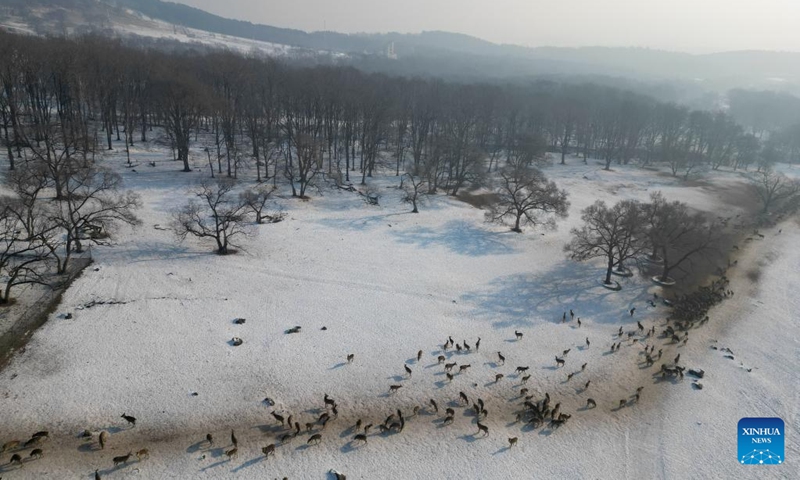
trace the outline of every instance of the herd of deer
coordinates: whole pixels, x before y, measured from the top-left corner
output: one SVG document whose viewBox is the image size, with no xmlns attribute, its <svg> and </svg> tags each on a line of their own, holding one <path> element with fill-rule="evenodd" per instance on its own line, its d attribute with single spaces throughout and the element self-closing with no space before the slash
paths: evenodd
<svg viewBox="0 0 800 480">
<path fill-rule="evenodd" d="M 389 436 L 403 432 L 407 421 L 423 412 L 440 417 L 436 420 L 442 428 L 454 424 L 456 416 L 455 406 L 464 408 L 464 414 L 473 416 L 477 430 L 473 435 L 489 436 L 491 429 L 484 423 L 490 414 L 483 399 L 477 397 L 471 402 L 465 391 L 460 391 L 457 399 L 452 400 L 441 415 L 438 401 L 431 399 L 423 406 L 414 406 L 408 416 L 399 409 L 390 413 L 382 423 L 369 423 L 360 419 L 346 429 L 352 436 L 348 443 L 351 448 L 362 448 L 368 444 L 372 429 L 377 424 L 375 435 Z M 302 423 L 290 413 L 273 410 L 270 414 L 279 426 L 275 441 L 260 448 L 265 458 L 274 457 L 279 446 L 287 444 L 304 433 L 308 436 L 305 443 L 308 448 L 322 443 L 326 426 L 339 417 L 339 404 L 325 393 L 321 414 L 311 421 Z M 573 416 L 561 410 L 561 402 L 552 403 L 549 392 L 536 399 L 525 386 L 531 377 L 528 366 L 517 366 L 512 372 L 518 380 L 520 407 L 516 412 L 516 422 L 535 430 L 544 425 L 556 431 Z M 660 348 L 656 357 L 655 346 L 646 344 L 655 334 L 655 325 L 648 330 L 637 320 L 637 329 L 626 333 L 621 326 L 616 333 L 617 340 L 611 345 L 611 352 L 618 352 L 623 343 L 629 346 L 645 346 L 639 355 L 644 355 L 646 367 L 652 366 L 664 351 Z M 472 364 L 447 363 L 448 353 L 470 354 L 473 349 L 466 341 L 457 343 L 449 336 L 440 347 L 442 355 L 435 353 L 438 366 L 443 364 L 443 372 L 450 383 L 456 378 L 452 371 L 458 366 L 457 376 L 465 375 Z M 43 454 L 42 448 L 33 448 L 25 460 L 19 452 L 23 448 L 36 447 L 49 438 L 48 431 L 36 432 L 27 442 L 11 441 L 4 444 L 0 453 L 15 452 L 6 465 L 23 467 L 25 462 L 41 458 Z M 677 355 L 671 365 L 663 364 L 657 374 L 663 378 L 683 378 L 684 367 L 679 365 L 681 355 Z M 147 448 L 112 458 L 114 468 L 128 463 L 134 455 L 139 463 L 150 456 Z M 239 457 L 239 443 L 235 432 L 230 430 L 231 447 L 221 450 L 229 460 Z M 681 338 L 672 326 L 668 326 L 660 335 L 675 344 L 688 341 L 688 332 Z M 629 398 L 620 400 L 611 412 L 639 402 L 643 388 L 639 386 Z M 565 366 L 567 357 L 572 349 L 568 348 L 555 357 L 556 368 Z M 97 445 L 103 451 L 108 443 L 108 433 L 102 430 L 97 436 Z M 579 369 L 566 375 L 565 383 L 586 370 L 588 363 L 583 363 Z M 597 408 L 597 401 L 592 398 L 586 398 L 584 410 Z M 122 418 L 133 428 L 136 424 L 136 418 L 123 413 Z M 497 351 L 497 366 L 505 366 L 506 356 Z M 403 384 L 391 384 L 389 394 L 394 394 L 403 388 Z M 518 445 L 518 437 L 508 437 L 508 449 Z M 210 432 L 205 438 L 208 448 L 214 447 L 214 438 Z M 493 383 L 497 384 L 508 375 L 496 372 Z M 404 364 L 405 375 L 410 379 L 414 372 L 408 364 Z M 578 393 L 587 392 L 592 382 L 588 379 Z M 347 364 L 354 363 L 355 353 L 346 355 Z M 87 440 L 94 438 L 93 432 L 85 431 L 82 436 Z M 515 341 L 522 341 L 524 334 L 515 330 Z M 424 354 L 421 349 L 416 355 L 417 363 L 421 362 Z M 473 350 L 478 352 L 482 341 L 478 337 Z M 344 474 L 331 470 L 337 479 L 345 479 Z M 273 407 L 274 401 L 265 398 L 266 405 Z M 592 344 L 587 336 L 585 340 L 586 349 Z M 95 479 L 100 479 L 100 472 L 95 470 Z M 570 310 L 570 322 L 576 315 Z M 561 321 L 566 323 L 566 311 Z M 631 317 L 636 309 L 630 309 Z"/>
</svg>

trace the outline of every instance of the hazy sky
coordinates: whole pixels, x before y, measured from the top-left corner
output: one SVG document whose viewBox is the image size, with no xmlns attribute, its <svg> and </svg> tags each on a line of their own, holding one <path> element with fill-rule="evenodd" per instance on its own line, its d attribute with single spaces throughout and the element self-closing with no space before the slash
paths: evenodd
<svg viewBox="0 0 800 480">
<path fill-rule="evenodd" d="M 800 51 L 800 0 L 399 0 L 392 2 L 384 0 L 173 0 L 200 8 L 225 17 L 309 31 L 326 29 L 346 33 L 367 32 L 444 30 L 469 34 L 498 43 L 511 43 L 530 46 L 583 46 L 590 45 L 647 47 L 696 53 L 755 49 Z"/>
</svg>

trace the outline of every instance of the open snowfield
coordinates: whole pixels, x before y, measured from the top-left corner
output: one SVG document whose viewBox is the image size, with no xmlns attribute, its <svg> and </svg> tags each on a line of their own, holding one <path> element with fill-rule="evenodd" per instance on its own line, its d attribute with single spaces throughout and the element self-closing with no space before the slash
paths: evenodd
<svg viewBox="0 0 800 480">
<path fill-rule="evenodd" d="M 0 442 L 27 438 L 39 429 L 51 431 L 43 459 L 0 468 L 1 478 L 91 478 L 96 468 L 104 478 L 271 478 L 328 479 L 332 467 L 353 479 L 520 479 L 799 478 L 800 326 L 800 224 L 791 219 L 739 252 L 738 265 L 728 272 L 735 295 L 711 311 L 711 322 L 692 330 L 686 347 L 655 339 L 665 358 L 654 367 L 644 368 L 641 342 L 626 341 L 617 353 L 608 352 L 619 328 L 636 331 L 636 320 L 661 332 L 669 312 L 665 306 L 648 307 L 653 292 L 670 295 L 639 276 L 622 279 L 623 291 L 612 292 L 600 287 L 601 266 L 568 261 L 562 250 L 583 209 L 596 200 L 645 199 L 655 190 L 704 210 L 732 217 L 743 210 L 723 203 L 726 193 L 744 188 L 740 176 L 724 172 L 709 186 L 690 185 L 630 165 L 607 172 L 591 162 L 549 167 L 545 172 L 570 192 L 570 217 L 553 232 L 528 228 L 522 235 L 484 222 L 483 211 L 451 198 L 435 197 L 415 215 L 401 202 L 395 177 L 380 177 L 381 207 L 367 206 L 356 194 L 325 188 L 308 201 L 278 198 L 288 217 L 281 223 L 257 227 L 238 254 L 221 258 L 194 240 L 179 245 L 166 227 L 172 210 L 186 201 L 188 185 L 207 175 L 207 170 L 179 174 L 177 164 L 165 160 L 152 169 L 145 162 L 166 154 L 137 149 L 137 173 L 123 167 L 121 157 L 111 157 L 129 187 L 143 194 L 142 227 L 120 231 L 116 246 L 94 248 L 95 261 L 64 295 L 61 306 L 0 376 Z M 786 462 L 779 466 L 743 466 L 736 462 L 736 424 L 741 417 L 778 416 L 786 421 Z M 325 411 L 325 393 L 337 400 L 339 414 L 322 433 L 322 443 L 307 447 L 305 432 L 265 459 L 260 449 L 286 433 L 269 413 L 275 411 L 306 425 Z M 514 422 L 526 386 L 537 400 L 547 393 L 573 418 L 559 429 L 530 428 Z M 661 381 L 655 371 L 681 353 L 681 364 L 706 370 L 702 391 L 692 388 L 692 379 Z M 472 353 L 446 352 L 448 361 L 472 366 L 449 382 L 437 359 L 448 336 L 471 345 Z M 486 401 L 488 436 L 477 433 L 475 416 L 459 402 L 459 392 Z M 402 433 L 381 434 L 376 426 L 399 408 L 408 420 Z M 113 468 L 112 457 L 148 447 L 150 458 Z M 375 424 L 365 446 L 351 443 L 356 420 Z M 239 457 L 227 460 L 231 428 L 239 439 Z M 448 405 L 456 410 L 454 424 L 442 427 L 443 411 Z M 562 313 L 571 308 L 583 323 L 561 323 Z M 110 433 L 105 450 L 98 448 L 95 436 L 102 429 Z M 515 372 L 517 366 L 530 366 L 527 386 Z M 139 419 L 133 429 L 119 416 L 124 412 Z M 565 367 L 557 367 L 554 358 L 568 348 Z M 747 271 L 760 269 L 758 282 L 747 279 Z M 91 442 L 78 437 L 86 428 L 95 434 Z M 734 351 L 733 361 L 711 345 Z M 644 387 L 638 404 L 631 399 L 638 386 Z M 519 437 L 518 446 L 509 449 L 507 437 Z M 229 343 L 234 335 L 245 340 L 238 348 Z M 286 335 L 283 330 L 298 325 L 303 331 Z M 585 409 L 589 396 L 597 401 L 597 408 Z M 215 436 L 213 447 L 203 440 L 209 431 Z M 432 398 L 439 403 L 438 415 L 427 403 Z M 403 388 L 389 395 L 393 383 Z"/>
</svg>

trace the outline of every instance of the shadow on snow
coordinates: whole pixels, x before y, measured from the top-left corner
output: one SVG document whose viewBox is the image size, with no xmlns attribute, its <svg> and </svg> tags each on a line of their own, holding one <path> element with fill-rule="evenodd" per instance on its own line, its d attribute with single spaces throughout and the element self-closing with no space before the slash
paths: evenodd
<svg viewBox="0 0 800 480">
<path fill-rule="evenodd" d="M 635 277 L 622 279 L 623 289 L 617 293 L 600 286 L 603 272 L 591 264 L 564 260 L 550 271 L 533 274 L 517 274 L 497 278 L 489 283 L 486 289 L 463 294 L 460 301 L 474 306 L 473 313 L 477 318 L 490 320 L 495 328 L 520 327 L 529 327 L 544 321 L 560 323 L 563 314 L 571 309 L 585 322 L 608 323 L 618 323 L 622 321 L 630 321 L 628 311 L 633 306 L 642 306 L 648 297 L 647 288 L 649 284 L 636 281 Z"/>
<path fill-rule="evenodd" d="M 393 231 L 393 234 L 400 243 L 412 244 L 424 248 L 439 246 L 446 248 L 454 253 L 471 256 L 502 255 L 517 253 L 516 249 L 508 244 L 505 239 L 510 235 L 516 235 L 512 232 L 493 232 L 482 229 L 466 221 L 460 220 L 451 220 L 443 225 L 439 230 L 428 227 L 418 227 L 413 229 Z"/>
</svg>

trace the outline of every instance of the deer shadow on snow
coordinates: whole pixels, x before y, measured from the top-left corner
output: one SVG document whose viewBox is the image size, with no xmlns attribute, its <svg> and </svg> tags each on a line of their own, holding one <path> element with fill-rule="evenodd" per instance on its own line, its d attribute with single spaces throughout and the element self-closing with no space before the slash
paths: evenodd
<svg viewBox="0 0 800 480">
<path fill-rule="evenodd" d="M 461 296 L 461 302 L 473 306 L 472 313 L 477 318 L 491 321 L 494 328 L 515 328 L 530 327 L 543 321 L 560 323 L 564 312 L 574 309 L 576 317 L 582 317 L 584 322 L 605 323 L 618 323 L 628 316 L 627 310 L 632 305 L 643 304 L 649 297 L 647 290 L 649 284 L 634 277 L 623 279 L 624 288 L 620 291 L 611 291 L 601 285 L 603 270 L 591 264 L 564 260 L 549 271 L 529 274 L 515 274 L 496 278 L 481 290 L 467 293 Z"/>
<path fill-rule="evenodd" d="M 244 469 L 262 462 L 268 458 L 263 455 L 254 458 L 250 460 L 231 470 L 232 473 L 236 473 Z"/>
</svg>

